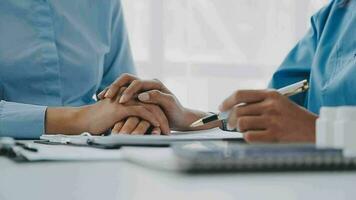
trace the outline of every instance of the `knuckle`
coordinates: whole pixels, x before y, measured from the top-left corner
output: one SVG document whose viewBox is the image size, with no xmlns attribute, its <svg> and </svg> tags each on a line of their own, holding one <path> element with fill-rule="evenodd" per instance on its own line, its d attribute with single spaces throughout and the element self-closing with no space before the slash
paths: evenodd
<svg viewBox="0 0 356 200">
<path fill-rule="evenodd" d="M 272 133 L 277 131 L 278 127 L 273 121 L 274 120 L 269 120 L 268 123 L 269 123 L 267 129 L 268 130 Z"/>
<path fill-rule="evenodd" d="M 136 78 L 134 75 L 127 73 L 123 73 L 120 77 L 119 79 L 125 79 L 125 80 L 129 79 Z"/>
<path fill-rule="evenodd" d="M 238 129 L 239 127 L 240 131 L 246 131 L 247 127 L 247 120 L 244 118 L 238 118 L 237 121 Z"/>
<path fill-rule="evenodd" d="M 272 99 L 278 99 L 280 97 L 280 93 L 278 91 L 274 90 L 271 90 L 267 92 L 267 96 Z"/>
<path fill-rule="evenodd" d="M 237 118 L 241 116 L 242 116 L 242 111 L 240 107 L 236 106 L 234 106 L 233 111 L 236 117 Z"/>
<path fill-rule="evenodd" d="M 173 97 L 175 96 L 170 95 L 166 95 L 167 99 L 170 103 L 173 103 L 177 100 Z"/>
<path fill-rule="evenodd" d="M 160 117 L 161 115 L 161 110 L 159 106 L 152 104 L 145 104 L 145 107 L 146 105 L 148 109 L 154 113 L 152 114 L 154 114 Z"/>
<path fill-rule="evenodd" d="M 126 120 L 125 124 L 131 125 L 138 122 L 140 120 L 136 117 L 129 117 L 127 121 Z"/>
<path fill-rule="evenodd" d="M 241 90 L 237 90 L 234 94 L 234 98 L 235 100 L 239 99 L 242 95 L 242 91 Z"/>
<path fill-rule="evenodd" d="M 141 85 L 141 81 L 137 80 L 133 80 L 131 84 L 134 86 L 138 86 Z"/>
<path fill-rule="evenodd" d="M 146 111 L 146 107 L 140 104 L 138 105 L 137 106 L 137 110 L 140 112 L 145 112 Z"/>
<path fill-rule="evenodd" d="M 155 81 L 156 83 L 157 84 L 159 88 L 157 89 L 161 91 L 166 89 L 166 88 L 163 83 L 163 82 L 158 79 L 153 79 L 154 83 Z"/>
<path fill-rule="evenodd" d="M 152 90 L 151 92 L 150 90 L 150 95 L 151 93 L 152 97 L 154 97 L 154 98 L 159 96 L 160 95 L 160 91 L 156 90 Z"/>
<path fill-rule="evenodd" d="M 271 101 L 267 101 L 265 104 L 265 111 L 267 114 L 271 114 L 272 115 L 277 113 L 277 105 L 276 101 L 270 100 Z"/>
<path fill-rule="evenodd" d="M 127 73 L 123 73 L 120 77 L 121 78 L 129 78 L 130 76 L 131 75 Z"/>
<path fill-rule="evenodd" d="M 109 87 L 109 88 L 118 87 L 119 87 L 119 81 L 114 81 Z"/>
<path fill-rule="evenodd" d="M 255 142 L 255 137 L 253 136 L 254 135 L 248 132 L 247 131 L 244 135 L 244 137 L 245 141 L 251 143 L 251 142 Z"/>
<path fill-rule="evenodd" d="M 155 82 L 161 85 L 162 85 L 162 82 L 158 79 L 156 78 L 152 80 L 156 81 Z"/>
<path fill-rule="evenodd" d="M 277 119 L 273 118 L 269 120 L 270 122 L 270 126 L 269 124 L 268 131 L 269 129 L 272 133 L 276 133 L 280 131 L 281 129 L 281 127 Z"/>
</svg>

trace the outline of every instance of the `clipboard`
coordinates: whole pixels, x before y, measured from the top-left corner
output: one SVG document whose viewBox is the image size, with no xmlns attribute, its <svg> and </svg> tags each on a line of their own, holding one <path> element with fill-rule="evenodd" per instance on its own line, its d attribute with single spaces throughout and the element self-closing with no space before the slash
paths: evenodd
<svg viewBox="0 0 356 200">
<path fill-rule="evenodd" d="M 179 142 L 206 141 L 219 141 L 223 140 L 234 141 L 243 141 L 243 134 L 236 132 L 226 132 L 218 128 L 214 129 L 202 131 L 184 132 L 176 132 L 171 135 L 121 135 L 99 136 L 93 136 L 88 133 L 84 133 L 79 136 L 53 135 L 42 135 L 40 141 L 36 141 L 37 143 L 59 145 L 91 146 L 98 148 L 104 148 L 108 149 L 115 148 L 119 148 L 123 146 L 150 146 L 165 147 L 169 146 L 174 143 Z"/>
</svg>

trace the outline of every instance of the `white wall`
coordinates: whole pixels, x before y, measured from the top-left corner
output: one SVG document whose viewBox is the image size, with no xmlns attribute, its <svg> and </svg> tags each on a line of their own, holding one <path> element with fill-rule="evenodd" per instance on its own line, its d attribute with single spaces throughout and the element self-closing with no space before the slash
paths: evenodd
<svg viewBox="0 0 356 200">
<path fill-rule="evenodd" d="M 219 103 L 236 89 L 257 88 L 265 88 L 272 74 L 288 52 L 305 33 L 309 26 L 310 16 L 329 1 L 327 0 L 123 0 L 124 8 L 136 65 L 140 76 L 146 78 L 159 78 L 176 94 L 183 104 L 189 107 L 212 111 L 216 111 Z"/>
</svg>

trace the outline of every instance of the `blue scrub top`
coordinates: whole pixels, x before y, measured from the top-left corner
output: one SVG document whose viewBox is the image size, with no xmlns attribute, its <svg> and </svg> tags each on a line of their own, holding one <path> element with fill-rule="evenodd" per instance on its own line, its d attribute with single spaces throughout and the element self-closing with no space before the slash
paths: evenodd
<svg viewBox="0 0 356 200">
<path fill-rule="evenodd" d="M 0 0 L 0 7 L 0 135 L 18 138 L 37 138 L 44 133 L 45 113 L 47 106 L 80 106 L 95 103 L 93 96 L 110 84 L 123 73 L 135 73 L 133 62 L 130 50 L 128 38 L 125 27 L 122 8 L 119 0 L 82 0 L 78 1 L 66 0 Z"/>
<path fill-rule="evenodd" d="M 311 18 L 311 28 L 304 38 L 296 45 L 273 76 L 270 87 L 278 89 L 287 85 L 304 79 L 308 79 L 310 83 L 310 88 L 308 92 L 304 94 L 298 95 L 292 98 L 298 104 L 304 106 L 309 110 L 317 114 L 322 106 L 331 106 L 356 105 L 356 8 L 356 0 L 333 0 Z"/>
</svg>

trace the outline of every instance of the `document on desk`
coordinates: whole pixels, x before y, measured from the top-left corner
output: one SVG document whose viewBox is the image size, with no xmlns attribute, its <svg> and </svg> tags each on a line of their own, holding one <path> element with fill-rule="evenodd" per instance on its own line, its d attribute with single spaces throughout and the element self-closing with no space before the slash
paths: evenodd
<svg viewBox="0 0 356 200">
<path fill-rule="evenodd" d="M 48 145 L 32 143 L 31 146 L 37 149 L 37 152 L 33 152 L 23 149 L 18 149 L 17 153 L 23 157 L 27 161 L 87 161 L 108 160 L 122 160 L 122 155 L 120 151 L 116 149 L 101 149 L 88 147 L 84 147 L 63 145 Z"/>
<path fill-rule="evenodd" d="M 144 135 L 140 136 L 136 135 L 115 135 L 103 137 L 96 137 L 91 140 L 91 143 L 99 145 L 170 145 L 171 143 L 178 142 L 197 141 L 220 140 L 241 140 L 243 137 L 241 133 L 235 132 L 227 132 L 223 131 L 218 128 L 214 129 L 201 131 L 185 132 L 175 132 L 170 135 Z"/>
<path fill-rule="evenodd" d="M 189 141 L 196 141 L 219 140 L 241 140 L 243 137 L 241 133 L 235 132 L 226 132 L 218 128 L 214 129 L 206 130 L 202 131 L 180 132 L 174 132 L 170 135 L 122 135 L 100 136 L 75 136 L 53 135 L 47 135 L 41 136 L 41 140 L 46 140 L 53 143 L 79 145 L 93 145 L 105 147 L 105 146 L 109 147 L 130 145 L 137 146 L 167 146 L 174 142 Z"/>
</svg>

